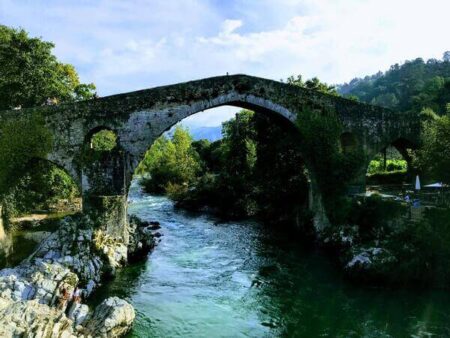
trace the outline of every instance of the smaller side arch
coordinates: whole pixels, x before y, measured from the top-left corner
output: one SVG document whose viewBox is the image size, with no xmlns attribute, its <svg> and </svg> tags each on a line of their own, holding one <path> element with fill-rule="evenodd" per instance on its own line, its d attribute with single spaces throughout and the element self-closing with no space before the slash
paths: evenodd
<svg viewBox="0 0 450 338">
<path fill-rule="evenodd" d="M 119 145 L 119 137 L 117 131 L 112 128 L 106 126 L 100 125 L 98 126 L 93 128 L 89 130 L 86 134 L 84 138 L 84 147 L 88 146 L 89 150 L 94 148 L 94 137 L 99 134 L 103 132 L 108 132 L 112 134 L 110 135 L 114 135 L 114 140 L 110 141 L 114 141 L 115 145 L 110 150 L 114 148 Z"/>
</svg>

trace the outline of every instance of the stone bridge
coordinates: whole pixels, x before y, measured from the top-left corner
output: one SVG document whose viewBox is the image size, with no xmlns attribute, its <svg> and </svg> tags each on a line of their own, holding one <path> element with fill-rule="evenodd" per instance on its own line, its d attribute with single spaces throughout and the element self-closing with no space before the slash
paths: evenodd
<svg viewBox="0 0 450 338">
<path fill-rule="evenodd" d="M 147 150 L 160 135 L 182 119 L 207 109 L 227 105 L 242 107 L 283 119 L 294 126 L 303 122 L 296 117 L 307 106 L 312 113 L 330 113 L 335 115 L 342 125 L 342 135 L 338 140 L 344 152 L 346 147 L 358 147 L 364 150 L 366 160 L 361 165 L 361 175 L 355 178 L 356 187 L 362 188 L 367 165 L 372 157 L 391 143 L 406 155 L 405 149 L 417 144 L 420 125 L 418 117 L 403 114 L 271 80 L 243 75 L 216 77 L 111 96 L 80 102 L 4 112 L 0 114 L 0 121 L 26 114 L 38 113 L 45 117 L 45 125 L 53 135 L 53 148 L 46 158 L 70 173 L 82 192 L 84 211 L 98 211 L 104 222 L 120 236 L 120 228 L 126 224 L 126 200 L 133 173 Z M 93 156 L 90 161 L 85 160 L 93 134 L 104 129 L 113 130 L 118 135 L 118 147 L 108 155 L 96 160 Z M 326 224 L 320 194 L 314 174 L 314 168 L 309 166 L 311 176 L 310 207 L 316 212 L 318 224 Z M 309 158 L 304 159 L 308 167 Z"/>
</svg>

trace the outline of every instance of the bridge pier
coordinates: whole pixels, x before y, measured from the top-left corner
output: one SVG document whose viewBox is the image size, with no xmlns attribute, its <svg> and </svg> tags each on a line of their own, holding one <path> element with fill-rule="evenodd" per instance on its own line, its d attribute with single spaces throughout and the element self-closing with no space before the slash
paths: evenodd
<svg viewBox="0 0 450 338">
<path fill-rule="evenodd" d="M 124 155 L 121 151 L 114 150 L 109 152 L 97 152 L 93 161 L 87 161 L 82 167 L 82 176 L 83 213 L 88 214 L 95 222 L 100 229 L 113 239 L 121 241 L 126 245 L 129 243 L 129 231 L 127 212 L 127 178 L 124 164 L 125 160 Z"/>
</svg>

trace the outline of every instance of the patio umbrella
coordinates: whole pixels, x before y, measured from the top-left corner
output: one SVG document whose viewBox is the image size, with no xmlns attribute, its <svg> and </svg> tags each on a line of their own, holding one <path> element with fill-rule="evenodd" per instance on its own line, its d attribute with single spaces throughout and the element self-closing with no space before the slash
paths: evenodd
<svg viewBox="0 0 450 338">
<path fill-rule="evenodd" d="M 441 182 L 439 182 L 437 183 L 429 184 L 424 186 L 424 187 L 431 188 L 443 188 L 444 186 L 445 185 Z"/>
<path fill-rule="evenodd" d="M 417 175 L 416 178 L 415 189 L 417 190 L 421 190 L 421 187 L 419 175 Z"/>
</svg>

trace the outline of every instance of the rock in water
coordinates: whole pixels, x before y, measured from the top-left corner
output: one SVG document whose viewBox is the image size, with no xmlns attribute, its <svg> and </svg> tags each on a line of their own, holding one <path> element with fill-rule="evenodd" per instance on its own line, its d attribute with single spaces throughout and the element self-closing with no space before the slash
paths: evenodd
<svg viewBox="0 0 450 338">
<path fill-rule="evenodd" d="M 128 332 L 135 318 L 135 312 L 133 307 L 125 301 L 117 297 L 111 297 L 102 302 L 99 306 L 97 306 L 91 318 L 86 325 L 86 331 L 87 333 L 97 337 L 120 337 Z"/>
</svg>

